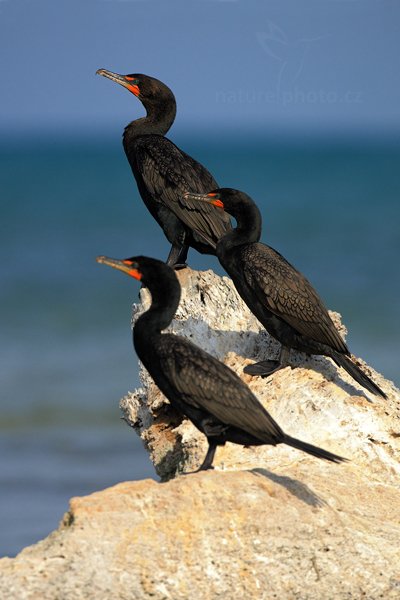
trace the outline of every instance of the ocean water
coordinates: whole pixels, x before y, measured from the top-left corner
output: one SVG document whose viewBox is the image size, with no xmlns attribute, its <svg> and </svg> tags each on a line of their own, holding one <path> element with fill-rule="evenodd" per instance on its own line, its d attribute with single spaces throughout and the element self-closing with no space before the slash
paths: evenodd
<svg viewBox="0 0 400 600">
<path fill-rule="evenodd" d="M 121 258 L 141 253 L 165 259 L 170 247 L 141 201 L 118 138 L 68 137 L 67 141 L 57 134 L 39 139 L 3 140 L 0 146 L 1 221 L 0 226 L 0 279 L 1 351 L 0 374 L 0 555 L 14 555 L 24 546 L 45 537 L 58 524 L 72 496 L 90 493 L 121 481 L 157 476 L 135 434 L 120 419 L 118 399 L 138 385 L 137 364 L 132 348 L 130 325 L 131 305 L 138 297 L 138 284 L 94 262 L 99 253 Z M 400 328 L 399 278 L 400 238 L 400 141 L 383 139 L 270 140 L 265 138 L 211 136 L 200 139 L 181 134 L 171 139 L 210 168 L 221 185 L 246 190 L 257 202 L 263 215 L 263 240 L 280 251 L 312 281 L 329 307 L 340 312 L 349 330 L 348 340 L 351 350 L 389 378 L 399 382 L 398 347 Z M 194 268 L 212 268 L 222 273 L 216 259 L 191 252 L 188 260 Z"/>
</svg>

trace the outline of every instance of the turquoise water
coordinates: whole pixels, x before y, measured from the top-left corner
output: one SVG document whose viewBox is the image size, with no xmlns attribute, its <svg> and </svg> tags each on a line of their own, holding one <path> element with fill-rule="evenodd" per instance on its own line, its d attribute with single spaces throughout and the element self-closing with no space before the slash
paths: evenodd
<svg viewBox="0 0 400 600">
<path fill-rule="evenodd" d="M 136 360 L 132 350 L 130 327 L 131 303 L 137 299 L 138 286 L 125 277 L 95 263 L 97 254 L 124 257 L 142 253 L 165 259 L 170 247 L 142 204 L 118 138 L 70 139 L 62 143 L 47 139 L 19 142 L 4 141 L 0 148 L 1 222 L 0 226 L 1 274 L 0 300 L 2 357 L 0 368 L 1 417 L 0 426 L 0 554 L 14 555 L 20 548 L 43 537 L 58 524 L 71 496 L 89 493 L 122 480 L 156 476 L 135 434 L 120 419 L 118 399 L 138 385 Z M 349 330 L 348 341 L 352 350 L 389 378 L 399 382 L 398 351 L 400 324 L 398 261 L 400 253 L 400 145 L 393 140 L 272 141 L 225 138 L 195 141 L 182 135 L 172 139 L 209 167 L 221 185 L 244 189 L 259 203 L 264 219 L 263 240 L 279 250 L 310 278 L 330 308 L 340 311 Z M 192 267 L 220 269 L 215 258 L 197 255 L 193 250 L 189 256 Z"/>
</svg>

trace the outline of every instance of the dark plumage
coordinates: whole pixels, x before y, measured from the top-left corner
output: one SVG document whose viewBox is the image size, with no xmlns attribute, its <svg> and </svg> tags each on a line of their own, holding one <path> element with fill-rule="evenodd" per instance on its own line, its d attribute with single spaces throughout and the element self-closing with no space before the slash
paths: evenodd
<svg viewBox="0 0 400 600">
<path fill-rule="evenodd" d="M 181 266 L 185 263 L 189 245 L 204 254 L 215 254 L 217 240 L 231 228 L 229 216 L 224 213 L 217 214 L 208 206 L 184 201 L 183 194 L 187 191 L 203 193 L 218 185 L 207 169 L 181 150 L 168 139 L 164 137 L 174 121 L 176 113 L 176 105 L 175 98 L 171 90 L 159 80 L 142 74 L 120 75 L 100 68 L 97 73 L 114 81 L 126 88 L 140 100 L 147 112 L 147 116 L 133 121 L 125 128 L 123 138 L 124 149 L 137 183 L 140 194 L 150 212 L 162 228 L 167 238 L 172 245 L 167 261 L 170 266 Z"/>
<path fill-rule="evenodd" d="M 336 462 L 346 460 L 336 455 L 286 435 L 240 378 L 225 365 L 186 339 L 173 334 L 161 333 L 170 323 L 177 309 L 180 298 L 180 286 L 174 271 L 163 263 L 154 259 L 143 257 L 130 258 L 123 261 L 98 256 L 98 261 L 118 269 L 140 280 L 150 291 L 153 300 L 150 309 L 136 321 L 133 336 L 134 346 L 140 359 L 157 385 L 175 408 L 188 417 L 207 438 L 209 447 L 206 457 L 199 470 L 211 468 L 216 447 L 229 442 L 245 445 L 256 445 L 285 443 L 320 458 Z"/>
<path fill-rule="evenodd" d="M 280 254 L 272 248 L 259 242 L 261 234 L 261 213 L 250 197 L 242 192 L 228 188 L 222 188 L 204 195 L 188 194 L 188 199 L 206 202 L 223 209 L 236 219 L 238 226 L 220 239 L 217 245 L 217 255 L 223 267 L 231 277 L 240 295 L 250 309 L 270 334 L 282 344 L 281 354 L 278 361 L 263 361 L 245 368 L 246 373 L 257 375 L 268 375 L 275 371 L 288 365 L 290 348 L 310 354 L 319 354 L 328 356 L 341 366 L 360 384 L 373 393 L 386 398 L 385 393 L 351 360 L 349 350 L 334 325 L 323 303 L 309 281 Z"/>
</svg>

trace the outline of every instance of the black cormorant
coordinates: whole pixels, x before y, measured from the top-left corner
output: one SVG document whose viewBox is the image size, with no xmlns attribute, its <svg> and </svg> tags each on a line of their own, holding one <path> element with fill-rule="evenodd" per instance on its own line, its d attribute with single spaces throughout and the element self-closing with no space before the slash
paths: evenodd
<svg viewBox="0 0 400 600">
<path fill-rule="evenodd" d="M 221 238 L 217 245 L 217 255 L 221 264 L 231 277 L 238 292 L 252 312 L 271 335 L 282 344 L 279 361 L 267 360 L 245 367 L 245 372 L 252 375 L 266 376 L 288 365 L 290 350 L 292 348 L 305 353 L 329 356 L 340 366 L 344 368 L 356 381 L 371 392 L 386 398 L 386 394 L 352 361 L 349 350 L 334 325 L 323 303 L 309 281 L 275 250 L 259 241 L 261 234 L 261 217 L 259 209 L 250 197 L 243 192 L 229 188 L 221 188 L 204 195 L 188 194 L 188 199 L 211 204 L 223 209 L 236 219 L 237 226 Z"/>
<path fill-rule="evenodd" d="M 142 74 L 121 75 L 100 68 L 97 73 L 123 86 L 140 100 L 147 112 L 146 117 L 135 120 L 128 124 L 123 133 L 123 146 L 138 186 L 140 194 L 150 212 L 162 228 L 166 237 L 172 245 L 167 261 L 169 265 L 177 268 L 185 264 L 189 245 L 204 254 L 215 254 L 216 241 L 231 228 L 229 216 L 225 213 L 217 213 L 205 204 L 186 202 L 183 197 L 184 192 L 189 191 L 202 193 L 218 186 L 213 177 L 204 166 L 182 151 L 165 136 L 174 121 L 176 113 L 176 102 L 172 91 L 158 79 Z"/>
<path fill-rule="evenodd" d="M 205 459 L 198 470 L 211 469 L 216 446 L 231 442 L 245 446 L 284 443 L 320 458 L 335 462 L 346 460 L 336 455 L 287 435 L 282 430 L 260 403 L 244 382 L 227 366 L 183 337 L 168 333 L 161 333 L 170 323 L 178 307 L 180 296 L 180 286 L 175 273 L 169 266 L 155 259 L 144 257 L 136 257 L 120 260 L 99 256 L 97 261 L 120 270 L 138 280 L 149 289 L 152 299 L 151 307 L 134 323 L 133 342 L 138 356 L 158 387 L 176 409 L 188 418 L 207 438 L 209 446 Z"/>
</svg>

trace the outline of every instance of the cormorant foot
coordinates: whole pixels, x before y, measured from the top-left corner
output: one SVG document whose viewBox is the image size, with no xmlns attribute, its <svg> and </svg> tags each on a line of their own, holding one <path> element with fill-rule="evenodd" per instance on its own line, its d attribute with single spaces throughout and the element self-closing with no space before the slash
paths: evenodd
<svg viewBox="0 0 400 600">
<path fill-rule="evenodd" d="M 243 369 L 243 372 L 250 375 L 257 376 L 266 377 L 279 370 L 289 365 L 283 364 L 279 361 L 275 360 L 266 360 L 262 361 L 248 365 Z"/>
<path fill-rule="evenodd" d="M 210 470 L 214 470 L 214 467 L 212 466 L 205 466 L 201 465 L 199 468 L 193 471 L 185 472 L 182 473 L 182 475 L 188 475 L 197 473 L 203 471 Z"/>
</svg>

